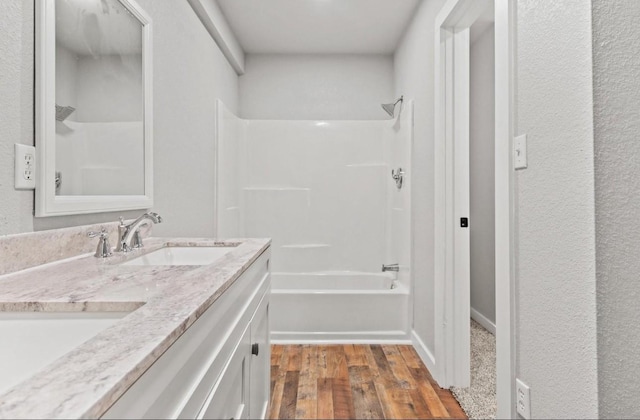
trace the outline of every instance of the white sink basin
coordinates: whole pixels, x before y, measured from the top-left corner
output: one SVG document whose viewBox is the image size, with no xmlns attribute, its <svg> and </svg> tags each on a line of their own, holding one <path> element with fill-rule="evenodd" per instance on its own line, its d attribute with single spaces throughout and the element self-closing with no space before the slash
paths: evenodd
<svg viewBox="0 0 640 420">
<path fill-rule="evenodd" d="M 0 394 L 37 373 L 57 359 L 80 345 L 126 316 L 130 312 L 0 312 L 0 336 L 2 340 L 0 347 Z"/>
<path fill-rule="evenodd" d="M 235 248 L 231 247 L 165 247 L 122 264 L 123 265 L 147 266 L 162 265 L 209 265 L 225 255 Z"/>
</svg>

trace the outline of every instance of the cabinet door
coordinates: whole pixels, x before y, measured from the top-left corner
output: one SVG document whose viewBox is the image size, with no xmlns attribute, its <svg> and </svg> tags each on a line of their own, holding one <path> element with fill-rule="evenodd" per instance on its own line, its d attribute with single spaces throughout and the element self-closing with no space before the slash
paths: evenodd
<svg viewBox="0 0 640 420">
<path fill-rule="evenodd" d="M 244 419 L 249 418 L 249 382 L 251 350 L 250 329 L 247 328 L 239 343 L 237 348 L 205 403 L 197 418 L 199 419 Z"/>
<path fill-rule="evenodd" d="M 257 310 L 255 315 L 251 323 L 251 335 L 252 349 L 251 368 L 250 417 L 254 419 L 264 419 L 266 416 L 270 398 L 270 337 L 269 320 L 269 294 L 267 293 Z"/>
</svg>

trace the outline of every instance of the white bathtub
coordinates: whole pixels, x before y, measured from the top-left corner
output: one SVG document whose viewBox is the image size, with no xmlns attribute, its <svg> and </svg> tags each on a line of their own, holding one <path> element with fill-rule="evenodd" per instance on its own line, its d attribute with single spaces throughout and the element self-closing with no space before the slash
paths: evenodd
<svg viewBox="0 0 640 420">
<path fill-rule="evenodd" d="M 312 273 L 272 273 L 271 318 L 272 341 L 280 343 L 331 342 L 357 343 L 400 342 L 408 340 L 408 292 L 404 286 L 394 282 L 395 275 L 387 273 L 335 272 L 316 272 Z"/>
</svg>

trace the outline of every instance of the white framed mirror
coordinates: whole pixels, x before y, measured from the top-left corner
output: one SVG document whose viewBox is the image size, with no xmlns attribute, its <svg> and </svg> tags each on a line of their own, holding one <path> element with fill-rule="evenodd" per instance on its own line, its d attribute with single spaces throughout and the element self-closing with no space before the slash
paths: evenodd
<svg viewBox="0 0 640 420">
<path fill-rule="evenodd" d="M 37 217 L 142 209 L 153 207 L 152 21 L 134 0 L 37 0 L 36 5 L 36 146 L 37 161 L 35 213 Z"/>
</svg>

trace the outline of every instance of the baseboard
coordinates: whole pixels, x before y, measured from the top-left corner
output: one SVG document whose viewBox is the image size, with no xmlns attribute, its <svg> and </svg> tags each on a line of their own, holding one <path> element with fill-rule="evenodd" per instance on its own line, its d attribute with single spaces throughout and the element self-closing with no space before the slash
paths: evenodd
<svg viewBox="0 0 640 420">
<path fill-rule="evenodd" d="M 284 332 L 272 331 L 270 339 L 272 344 L 286 345 L 291 344 L 412 344 L 411 340 L 408 336 L 406 332 L 400 331 L 362 332 L 320 332 L 316 333 L 298 332 Z"/>
<path fill-rule="evenodd" d="M 471 318 L 477 322 L 487 330 L 495 336 L 496 332 L 496 327 L 494 323 L 492 322 L 478 311 L 473 308 L 472 307 L 470 311 L 471 315 Z"/>
<path fill-rule="evenodd" d="M 425 344 L 420 338 L 415 331 L 412 331 L 411 336 L 413 345 L 416 351 L 427 368 L 434 378 L 435 380 L 437 374 L 435 358 L 431 352 Z"/>
</svg>

